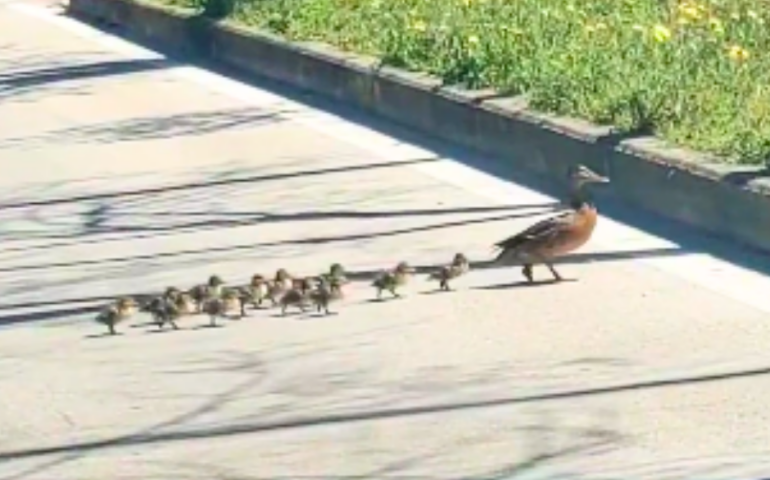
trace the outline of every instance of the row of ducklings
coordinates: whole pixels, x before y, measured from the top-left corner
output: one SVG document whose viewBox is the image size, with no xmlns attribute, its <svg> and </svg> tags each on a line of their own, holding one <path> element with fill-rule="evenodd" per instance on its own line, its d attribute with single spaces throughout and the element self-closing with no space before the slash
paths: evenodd
<svg viewBox="0 0 770 480">
<path fill-rule="evenodd" d="M 341 264 L 335 262 L 327 272 L 317 276 L 295 277 L 282 268 L 277 271 L 273 279 L 268 279 L 261 275 L 254 275 L 248 285 L 228 287 L 219 275 L 212 275 L 206 284 L 197 285 L 186 291 L 171 286 L 162 294 L 141 303 L 132 297 L 123 297 L 105 307 L 96 317 L 97 322 L 107 326 L 111 335 L 117 334 L 116 326 L 141 311 L 151 315 L 154 324 L 161 330 L 168 324 L 174 329 L 178 329 L 177 321 L 182 318 L 205 313 L 210 317 L 210 326 L 217 326 L 217 318 L 245 318 L 247 305 L 257 310 L 268 300 L 274 308 L 280 306 L 282 315 L 286 315 L 288 307 L 296 307 L 303 313 L 313 307 L 327 315 L 331 314 L 329 305 L 344 298 L 343 288 L 349 281 Z M 396 298 L 401 296 L 398 292 L 417 271 L 406 262 L 401 261 L 395 268 L 381 271 L 372 283 L 379 300 L 386 291 Z M 457 253 L 450 264 L 441 267 L 427 276 L 429 280 L 438 281 L 440 290 L 451 291 L 450 281 L 463 275 L 470 270 L 469 260 L 461 253 Z"/>
</svg>

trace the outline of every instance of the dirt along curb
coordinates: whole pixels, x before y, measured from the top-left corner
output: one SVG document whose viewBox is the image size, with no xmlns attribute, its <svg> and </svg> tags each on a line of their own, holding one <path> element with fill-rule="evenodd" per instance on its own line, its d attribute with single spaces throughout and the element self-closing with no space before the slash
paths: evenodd
<svg viewBox="0 0 770 480">
<path fill-rule="evenodd" d="M 85 21 L 110 24 L 137 38 L 178 52 L 200 56 L 245 73 L 281 82 L 355 107 L 438 138 L 510 161 L 528 173 L 561 182 L 569 164 L 580 162 L 612 177 L 612 197 L 662 216 L 763 251 L 770 251 L 770 179 L 763 178 L 764 168 L 739 167 L 715 162 L 707 156 L 668 147 L 654 137 L 621 138 L 609 127 L 596 126 L 583 121 L 550 116 L 528 110 L 522 98 L 501 96 L 491 91 L 466 91 L 443 86 L 439 79 L 386 67 L 378 68 L 376 60 L 338 51 L 325 45 L 289 42 L 272 35 L 220 24 L 198 17 L 131 0 L 69 0 L 69 14 Z"/>
</svg>

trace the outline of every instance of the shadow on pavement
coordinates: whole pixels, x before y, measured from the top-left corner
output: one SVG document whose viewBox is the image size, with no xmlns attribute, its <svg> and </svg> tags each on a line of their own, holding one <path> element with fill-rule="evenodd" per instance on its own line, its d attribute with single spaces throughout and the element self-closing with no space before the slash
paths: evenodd
<svg viewBox="0 0 770 480">
<path fill-rule="evenodd" d="M 257 108 L 237 108 L 214 111 L 201 111 L 157 117 L 143 117 L 105 123 L 73 127 L 30 137 L 7 138 L 0 140 L 0 149 L 21 147 L 28 149 L 49 144 L 76 144 L 80 143 L 109 144 L 120 142 L 131 142 L 170 138 L 182 136 L 194 136 L 211 134 L 225 130 L 233 130 L 241 128 L 251 128 L 261 125 L 278 123 L 284 120 L 280 112 L 263 111 Z"/>
<path fill-rule="evenodd" d="M 136 59 L 132 60 L 107 61 L 76 65 L 68 65 L 4 74 L 0 74 L 0 96 L 17 89 L 22 89 L 47 85 L 54 83 L 85 79 L 120 75 L 161 69 L 170 67 L 173 63 L 164 59 Z"/>
<path fill-rule="evenodd" d="M 264 78 L 255 78 L 211 62 L 188 56 L 180 56 L 173 52 L 163 51 L 170 62 L 193 65 L 213 71 L 316 109 L 330 112 L 347 120 L 377 130 L 404 142 L 411 143 L 435 152 L 438 158 L 450 158 L 476 169 L 556 197 L 564 196 L 562 189 L 551 180 L 523 173 L 510 162 L 439 141 L 352 108 L 295 89 Z M 740 247 L 703 232 L 697 231 L 659 216 L 622 203 L 613 199 L 610 192 L 597 192 L 596 195 L 602 215 L 643 230 L 676 243 L 689 252 L 704 252 L 762 273 L 770 274 L 770 255 L 748 248 Z M 114 29 L 109 29 L 110 33 L 159 51 L 156 45 L 149 45 Z"/>
<path fill-rule="evenodd" d="M 384 408 L 373 410 L 352 411 L 316 417 L 296 418 L 271 422 L 247 422 L 240 420 L 234 424 L 174 431 L 154 432 L 172 426 L 181 424 L 185 421 L 216 409 L 225 399 L 254 386 L 256 382 L 260 382 L 264 373 L 260 369 L 246 381 L 224 393 L 212 396 L 198 408 L 138 433 L 91 441 L 75 442 L 65 445 L 0 451 L 0 461 L 7 461 L 63 454 L 84 455 L 91 452 L 140 445 L 199 440 L 321 427 L 443 414 L 453 412 L 495 408 L 521 404 L 575 400 L 581 398 L 618 394 L 625 392 L 682 386 L 711 382 L 735 380 L 770 374 L 770 366 L 758 369 L 660 379 L 637 382 L 633 381 L 589 388 L 528 395 L 505 397 L 477 401 L 457 402 L 398 408 Z M 518 469 L 537 463 L 537 459 L 532 459 L 530 464 L 520 465 Z"/>
<path fill-rule="evenodd" d="M 69 316 L 81 314 L 94 314 L 106 303 L 123 296 L 133 296 L 143 300 L 159 293 L 144 291 L 127 291 L 108 296 L 83 297 L 8 304 L 0 304 L 0 327 L 39 321 L 63 319 Z M 646 258 L 654 258 L 663 256 L 682 255 L 682 251 L 678 249 L 661 249 L 636 251 L 587 253 L 576 253 L 559 260 L 556 264 L 575 264 L 600 261 L 615 261 L 619 259 Z M 140 260 L 156 259 L 165 255 L 148 255 L 149 256 L 121 257 L 101 260 L 55 264 L 30 266 L 26 269 L 46 269 L 65 266 L 83 266 L 108 262 L 119 263 L 131 263 Z M 347 275 L 350 280 L 364 282 L 373 280 L 382 270 L 348 270 Z M 477 261 L 471 263 L 471 269 L 478 270 L 501 268 L 490 261 Z M 419 274 L 427 274 L 444 265 L 443 264 L 413 265 Z M 164 256 L 177 256 L 187 254 L 208 254 L 218 249 L 205 249 L 192 251 L 168 253 Z M 490 285 L 475 288 L 480 289 L 503 289 L 518 286 L 526 287 L 531 286 L 522 282 L 509 285 Z M 235 249 L 252 249 L 254 244 L 235 247 L 226 247 L 219 250 L 231 251 Z M 19 313 L 14 310 L 30 310 L 37 309 L 37 311 Z M 84 306 L 74 306 L 71 304 L 84 304 L 91 304 Z M 312 241 L 312 240 L 297 240 L 297 242 Z M 535 284 L 548 284 L 548 281 Z M 11 267 L 4 271 L 12 271 Z M 392 232 L 387 234 L 398 234 Z"/>
</svg>

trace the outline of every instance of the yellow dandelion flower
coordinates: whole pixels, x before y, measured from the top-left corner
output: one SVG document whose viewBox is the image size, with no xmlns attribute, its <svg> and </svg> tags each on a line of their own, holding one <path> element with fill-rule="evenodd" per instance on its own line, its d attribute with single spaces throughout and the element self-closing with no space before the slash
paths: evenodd
<svg viewBox="0 0 770 480">
<path fill-rule="evenodd" d="M 414 31 L 421 32 L 425 32 L 427 29 L 427 25 L 424 21 L 420 20 L 416 20 L 418 21 L 413 22 L 411 26 L 411 27 Z"/>
<path fill-rule="evenodd" d="M 662 43 L 668 41 L 671 37 L 671 31 L 663 25 L 658 24 L 654 26 L 652 30 L 653 38 L 657 41 Z"/>
<path fill-rule="evenodd" d="M 479 43 L 479 37 L 478 37 L 475 35 L 471 35 L 468 37 L 468 41 L 471 45 L 475 45 Z"/>
<path fill-rule="evenodd" d="M 698 20 L 701 16 L 701 10 L 697 6 L 687 3 L 683 3 L 685 4 L 680 4 L 679 9 L 680 14 L 685 18 L 689 20 Z"/>
<path fill-rule="evenodd" d="M 605 30 L 608 28 L 606 23 L 602 22 L 597 22 L 595 23 L 591 24 L 587 24 L 583 27 L 586 33 L 591 33 L 603 30 Z"/>
<path fill-rule="evenodd" d="M 748 51 L 742 47 L 737 45 L 734 45 L 729 48 L 728 52 L 728 56 L 732 59 L 738 61 L 743 61 L 748 59 L 750 55 Z"/>
</svg>

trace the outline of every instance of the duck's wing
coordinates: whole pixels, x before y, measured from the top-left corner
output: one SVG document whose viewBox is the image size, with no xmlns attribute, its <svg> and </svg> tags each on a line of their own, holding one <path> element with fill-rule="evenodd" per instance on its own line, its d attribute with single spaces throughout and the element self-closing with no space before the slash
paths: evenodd
<svg viewBox="0 0 770 480">
<path fill-rule="evenodd" d="M 530 242 L 544 240 L 552 238 L 560 232 L 571 226 L 574 222 L 575 211 L 568 211 L 543 220 L 534 224 L 523 231 L 496 243 L 495 247 L 505 250 L 510 250 Z"/>
</svg>

